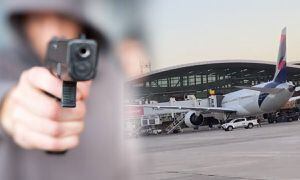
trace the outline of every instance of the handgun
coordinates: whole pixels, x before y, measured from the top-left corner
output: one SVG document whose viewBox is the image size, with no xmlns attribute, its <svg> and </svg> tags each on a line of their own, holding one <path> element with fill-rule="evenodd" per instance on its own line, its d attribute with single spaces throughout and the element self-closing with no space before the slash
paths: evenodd
<svg viewBox="0 0 300 180">
<path fill-rule="evenodd" d="M 76 107 L 76 86 L 78 81 L 87 81 L 93 79 L 96 75 L 96 68 L 98 59 L 97 56 L 97 44 L 95 40 L 85 39 L 73 39 L 69 40 L 61 39 L 54 38 L 49 42 L 46 56 L 45 65 L 50 71 L 55 76 L 63 81 L 62 95 L 61 102 L 61 106 L 65 108 L 72 108 Z"/>
<path fill-rule="evenodd" d="M 62 80 L 63 84 L 62 91 L 62 98 L 53 97 L 60 101 L 63 108 L 72 108 L 76 107 L 76 90 L 78 81 L 87 81 L 95 78 L 98 60 L 97 42 L 94 40 L 82 38 L 78 39 L 69 39 L 71 40 L 54 38 L 49 42 L 47 50 L 46 58 L 44 62 L 46 67 L 53 75 Z M 55 152 L 47 151 L 48 154 L 64 154 L 68 151 Z"/>
</svg>

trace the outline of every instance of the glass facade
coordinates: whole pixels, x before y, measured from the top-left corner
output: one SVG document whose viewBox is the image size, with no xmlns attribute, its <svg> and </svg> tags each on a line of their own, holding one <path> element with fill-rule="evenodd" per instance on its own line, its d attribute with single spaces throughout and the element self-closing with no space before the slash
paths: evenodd
<svg viewBox="0 0 300 180">
<path fill-rule="evenodd" d="M 160 102 L 164 101 L 168 101 L 170 97 L 174 97 L 179 100 L 184 98 L 187 95 L 193 94 L 198 98 L 206 98 L 210 89 L 216 90 L 217 94 L 223 94 L 238 90 L 235 86 L 252 86 L 260 83 L 269 81 L 273 79 L 273 75 L 275 70 L 275 66 L 271 64 L 241 63 L 222 63 L 218 64 L 211 64 L 201 65 L 179 68 L 152 74 L 146 77 L 130 81 L 128 84 L 137 90 L 135 92 L 141 92 L 134 97 L 137 98 L 142 98 L 150 100 L 155 100 Z M 300 65 L 299 68 L 293 67 L 288 67 L 288 80 L 293 82 L 296 86 L 300 86 Z"/>
<path fill-rule="evenodd" d="M 170 81 L 171 85 L 170 83 L 171 87 L 175 87 L 180 86 L 180 77 L 171 77 Z"/>
</svg>

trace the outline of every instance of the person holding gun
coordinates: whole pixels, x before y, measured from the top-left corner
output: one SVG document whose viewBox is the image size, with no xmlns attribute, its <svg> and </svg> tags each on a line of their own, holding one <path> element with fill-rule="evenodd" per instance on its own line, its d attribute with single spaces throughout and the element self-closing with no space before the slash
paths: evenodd
<svg viewBox="0 0 300 180">
<path fill-rule="evenodd" d="M 119 118 L 118 109 L 121 104 L 121 94 L 119 90 L 121 85 L 117 68 L 108 59 L 104 58 L 99 61 L 99 69 L 97 81 L 93 83 L 89 81 L 77 82 L 76 107 L 72 108 L 62 108 L 60 102 L 56 99 L 62 99 L 62 93 L 63 81 L 53 75 L 49 70 L 44 67 L 48 44 L 54 37 L 66 39 L 75 39 L 84 33 L 88 39 L 93 39 L 97 42 L 100 58 L 110 47 L 105 35 L 98 29 L 93 26 L 83 14 L 83 1 L 75 0 L 42 0 L 9 0 L 9 6 L 8 18 L 17 40 L 15 42 L 16 46 L 3 50 L 0 59 L 0 98 L 1 102 L 0 111 L 0 179 L 13 180 L 21 179 L 26 180 L 70 179 L 74 180 L 85 179 L 127 179 L 122 170 L 121 155 L 119 155 L 120 148 L 118 143 L 119 133 L 113 134 L 113 125 L 119 123 L 115 119 Z M 62 156 L 49 155 L 43 151 L 60 152 L 66 150 L 71 150 Z M 95 90 L 89 106 L 87 102 L 92 84 Z M 89 112 L 91 106 L 95 111 Z M 85 126 L 88 130 L 82 133 Z"/>
</svg>

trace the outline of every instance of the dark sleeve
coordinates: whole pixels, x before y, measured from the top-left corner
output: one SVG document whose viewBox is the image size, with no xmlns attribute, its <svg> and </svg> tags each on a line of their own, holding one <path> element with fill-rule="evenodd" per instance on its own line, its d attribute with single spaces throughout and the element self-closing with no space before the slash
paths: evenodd
<svg viewBox="0 0 300 180">
<path fill-rule="evenodd" d="M 33 66 L 32 63 L 31 58 L 26 56 L 19 48 L 11 47 L 0 48 L 0 103 L 2 103 L 6 94 L 13 86 L 17 84 L 19 78 L 21 73 L 25 70 L 28 69 Z M 0 138 L 4 139 L 3 138 L 5 135 L 3 130 L 0 124 Z"/>
</svg>

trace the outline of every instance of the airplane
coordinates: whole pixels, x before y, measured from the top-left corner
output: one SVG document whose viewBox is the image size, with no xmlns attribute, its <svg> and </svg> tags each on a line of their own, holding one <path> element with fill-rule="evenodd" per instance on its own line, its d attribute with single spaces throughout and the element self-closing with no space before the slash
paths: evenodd
<svg viewBox="0 0 300 180">
<path fill-rule="evenodd" d="M 195 128 L 199 126 L 203 123 L 204 119 L 204 114 L 210 113 L 214 113 L 235 114 L 235 116 L 253 116 L 274 112 L 286 103 L 292 96 L 295 90 L 295 85 L 291 82 L 287 82 L 286 53 L 286 26 L 282 31 L 281 36 L 278 57 L 277 61 L 276 70 L 273 80 L 265 83 L 263 83 L 250 87 L 237 86 L 240 90 L 226 94 L 223 97 L 220 107 L 195 106 L 191 106 L 161 105 L 143 105 L 143 107 L 157 109 L 169 109 L 186 110 L 189 111 L 185 114 L 184 121 L 187 126 Z"/>
</svg>

